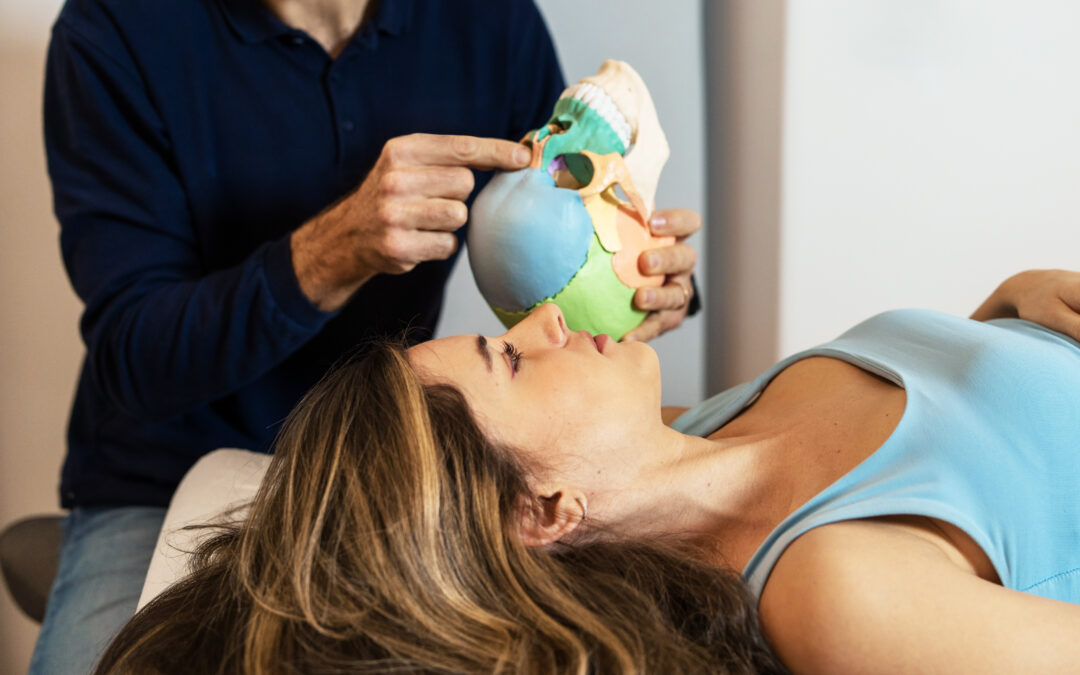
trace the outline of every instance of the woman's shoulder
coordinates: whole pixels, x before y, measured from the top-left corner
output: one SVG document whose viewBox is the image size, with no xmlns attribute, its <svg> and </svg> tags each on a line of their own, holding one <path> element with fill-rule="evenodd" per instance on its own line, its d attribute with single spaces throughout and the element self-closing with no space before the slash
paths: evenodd
<svg viewBox="0 0 1080 675">
<path fill-rule="evenodd" d="M 1030 640 L 1024 649 L 1003 649 L 1003 637 L 1027 630 L 1018 616 L 1057 620 L 1070 627 L 1078 626 L 1080 609 L 1004 588 L 982 578 L 912 518 L 884 518 L 838 522 L 811 530 L 787 547 L 766 583 L 758 608 L 765 636 L 783 661 L 796 672 L 905 672 L 912 670 L 958 669 L 979 672 L 1005 672 L 1032 654 Z M 963 635 L 973 636 L 976 644 L 958 639 Z M 1046 641 L 1060 648 L 1058 639 Z M 1033 632 L 1031 640 L 1042 640 Z"/>
<path fill-rule="evenodd" d="M 958 529 L 934 518 L 902 515 L 842 520 L 811 529 L 794 540 L 784 551 L 771 573 L 762 593 L 762 605 L 781 587 L 788 591 L 795 590 L 787 586 L 793 582 L 806 591 L 858 590 L 857 584 L 874 580 L 889 572 L 893 566 L 908 567 L 913 559 L 926 559 L 927 563 L 948 565 L 942 571 L 957 571 L 970 575 L 983 576 L 981 565 L 970 562 L 965 543 L 956 540 L 967 537 Z M 815 583 L 807 585 L 806 581 L 812 578 Z"/>
<path fill-rule="evenodd" d="M 952 569 L 937 567 L 946 560 L 926 542 L 906 533 L 873 521 L 862 520 L 839 522 L 814 529 L 801 536 L 787 548 L 772 571 L 761 596 L 759 610 L 764 632 L 782 660 L 796 671 L 823 672 L 843 672 L 858 669 L 865 656 L 852 647 L 865 644 L 883 617 L 894 616 L 897 605 L 910 590 L 901 593 L 899 589 L 909 586 L 903 578 L 914 559 L 938 573 L 952 574 Z"/>
<path fill-rule="evenodd" d="M 771 572 L 763 590 L 760 602 L 763 614 L 783 610 L 797 599 L 802 608 L 815 607 L 834 610 L 840 608 L 838 603 L 850 603 L 854 597 L 861 604 L 863 595 L 872 600 L 881 577 L 889 572 L 892 566 L 908 561 L 914 556 L 931 558 L 936 562 L 951 562 L 941 549 L 890 518 L 873 518 L 835 522 L 812 529 L 797 538 L 786 548 Z"/>
</svg>

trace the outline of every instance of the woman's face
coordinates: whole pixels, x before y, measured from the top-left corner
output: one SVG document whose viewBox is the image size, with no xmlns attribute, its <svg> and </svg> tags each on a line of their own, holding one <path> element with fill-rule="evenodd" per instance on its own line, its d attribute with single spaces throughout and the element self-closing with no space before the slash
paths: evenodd
<svg viewBox="0 0 1080 675">
<path fill-rule="evenodd" d="M 447 382 L 462 390 L 484 431 L 496 440 L 526 453 L 533 466 L 567 470 L 582 465 L 574 459 L 584 459 L 588 465 L 606 466 L 622 452 L 634 448 L 653 426 L 660 424 L 660 374 L 656 352 L 642 342 L 619 343 L 604 334 L 594 340 L 586 331 L 570 332 L 558 307 L 553 304 L 544 304 L 502 336 L 455 336 L 427 342 L 409 349 L 409 359 L 424 383 Z"/>
</svg>

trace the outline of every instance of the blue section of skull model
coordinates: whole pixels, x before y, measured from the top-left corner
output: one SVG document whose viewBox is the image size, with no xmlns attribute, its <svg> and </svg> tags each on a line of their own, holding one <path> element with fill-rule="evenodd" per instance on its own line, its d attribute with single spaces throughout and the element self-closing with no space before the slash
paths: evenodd
<svg viewBox="0 0 1080 675">
<path fill-rule="evenodd" d="M 547 172 L 535 169 L 523 170 L 496 174 L 474 203 L 470 218 L 469 257 L 480 291 L 491 305 L 510 312 L 527 310 L 543 299 L 551 297 L 564 288 L 585 262 L 594 227 L 577 191 L 558 188 Z M 512 274 L 507 273 L 506 265 L 515 266 Z"/>
</svg>

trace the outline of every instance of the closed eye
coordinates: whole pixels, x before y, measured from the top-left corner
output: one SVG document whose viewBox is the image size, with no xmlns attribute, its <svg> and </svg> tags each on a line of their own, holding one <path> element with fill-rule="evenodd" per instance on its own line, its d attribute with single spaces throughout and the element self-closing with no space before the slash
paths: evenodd
<svg viewBox="0 0 1080 675">
<path fill-rule="evenodd" d="M 510 361 L 512 372 L 517 373 L 519 369 L 519 364 L 525 355 L 515 347 L 512 343 L 504 342 L 503 345 L 503 351 L 508 357 Z"/>
</svg>

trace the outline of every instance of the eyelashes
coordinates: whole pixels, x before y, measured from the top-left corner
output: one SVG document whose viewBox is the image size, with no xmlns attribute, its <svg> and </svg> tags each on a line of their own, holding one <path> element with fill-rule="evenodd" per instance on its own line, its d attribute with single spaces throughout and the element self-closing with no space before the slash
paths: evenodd
<svg viewBox="0 0 1080 675">
<path fill-rule="evenodd" d="M 503 342 L 503 352 L 509 357 L 512 369 L 515 374 L 518 370 L 520 361 L 525 355 L 512 344 L 508 342 Z"/>
</svg>

